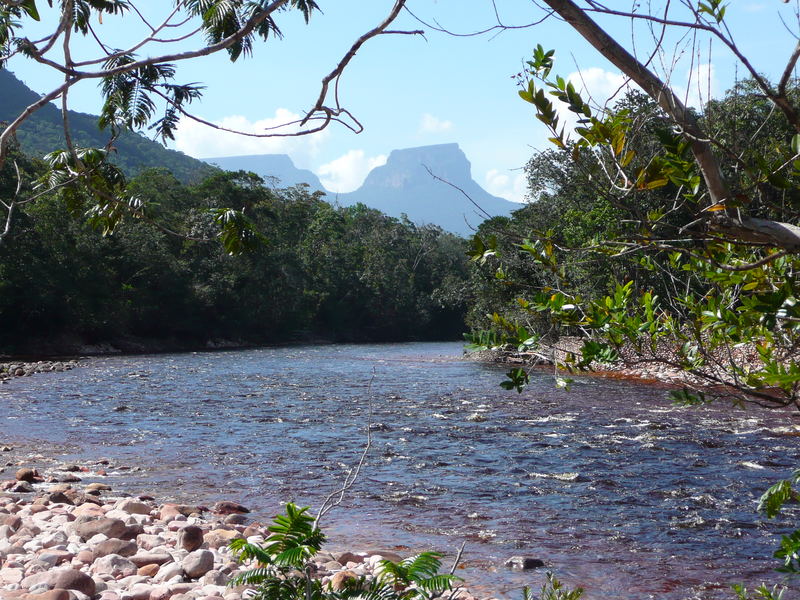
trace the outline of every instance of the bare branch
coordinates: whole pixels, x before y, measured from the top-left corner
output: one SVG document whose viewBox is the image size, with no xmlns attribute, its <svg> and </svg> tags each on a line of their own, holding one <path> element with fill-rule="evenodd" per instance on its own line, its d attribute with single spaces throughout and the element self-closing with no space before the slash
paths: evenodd
<svg viewBox="0 0 800 600">
<path fill-rule="evenodd" d="M 373 409 L 372 400 L 372 387 L 376 374 L 375 368 L 373 366 L 372 374 L 367 387 L 368 407 L 367 434 L 367 441 L 359 460 L 355 468 L 349 471 L 341 488 L 332 492 L 325 498 L 313 523 L 313 529 L 317 528 L 322 518 L 334 508 L 342 503 L 347 492 L 352 488 L 356 481 L 365 462 L 372 443 L 372 413 Z"/>
<path fill-rule="evenodd" d="M 370 39 L 383 34 L 424 35 L 423 31 L 419 30 L 409 31 L 391 31 L 386 29 L 396 19 L 407 0 L 397 0 L 393 8 L 383 22 L 357 39 L 332 71 L 323 78 L 320 94 L 316 102 L 299 125 L 305 125 L 312 116 L 319 112 L 331 112 L 335 114 L 339 106 L 337 101 L 336 109 L 329 109 L 324 106 L 328 91 L 331 82 L 339 79 L 344 70 L 364 43 Z"/>
</svg>

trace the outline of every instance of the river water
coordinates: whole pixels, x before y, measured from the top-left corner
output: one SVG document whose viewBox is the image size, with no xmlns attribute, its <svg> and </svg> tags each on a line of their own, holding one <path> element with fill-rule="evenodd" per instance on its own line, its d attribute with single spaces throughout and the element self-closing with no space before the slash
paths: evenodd
<svg viewBox="0 0 800 600">
<path fill-rule="evenodd" d="M 0 432 L 5 440 L 36 444 L 42 453 L 70 462 L 110 459 L 114 489 L 194 503 L 230 499 L 244 503 L 263 519 L 279 512 L 280 502 L 290 500 L 314 507 L 339 486 L 348 469 L 357 463 L 372 422 L 372 446 L 361 477 L 325 523 L 333 546 L 347 549 L 440 550 L 451 554 L 466 540 L 461 574 L 480 594 L 519 599 L 522 585 L 541 586 L 545 570 L 518 572 L 503 568 L 503 562 L 513 554 L 541 558 L 564 582 L 585 587 L 588 598 L 732 598 L 729 583 L 779 582 L 771 555 L 781 536 L 797 524 L 797 508 L 777 522 L 768 522 L 754 511 L 760 494 L 777 479 L 787 477 L 800 463 L 800 419 L 792 413 L 734 408 L 726 404 L 682 410 L 669 404 L 666 389 L 641 384 L 590 377 L 577 378 L 569 391 L 555 389 L 552 376 L 541 372 L 522 395 L 499 389 L 503 368 L 462 360 L 460 343 L 310 346 L 239 351 L 93 358 L 75 371 L 18 379 L 0 388 Z"/>
</svg>

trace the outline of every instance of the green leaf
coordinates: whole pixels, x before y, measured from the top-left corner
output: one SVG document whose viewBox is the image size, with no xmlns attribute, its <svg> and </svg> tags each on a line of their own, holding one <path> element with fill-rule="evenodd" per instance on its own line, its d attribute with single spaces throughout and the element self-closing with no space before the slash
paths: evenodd
<svg viewBox="0 0 800 600">
<path fill-rule="evenodd" d="M 38 10 L 36 6 L 36 0 L 25 0 L 20 6 L 27 12 L 30 17 L 36 21 L 40 21 L 40 16 Z"/>
</svg>

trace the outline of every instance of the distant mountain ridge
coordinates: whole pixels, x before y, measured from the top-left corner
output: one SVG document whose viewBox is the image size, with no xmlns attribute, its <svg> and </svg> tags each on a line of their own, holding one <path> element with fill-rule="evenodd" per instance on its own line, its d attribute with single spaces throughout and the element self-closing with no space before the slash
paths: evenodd
<svg viewBox="0 0 800 600">
<path fill-rule="evenodd" d="M 270 178 L 277 178 L 277 187 L 288 187 L 299 184 L 308 184 L 312 190 L 326 191 L 319 179 L 312 171 L 304 169 L 298 169 L 287 154 L 263 154 L 261 155 L 247 155 L 241 156 L 208 158 L 202 159 L 207 163 L 217 166 L 225 170 L 234 171 L 242 170 L 252 172 L 262 177 L 269 183 Z"/>
<path fill-rule="evenodd" d="M 469 235 L 486 217 L 483 211 L 492 216 L 507 216 L 522 205 L 490 194 L 472 179 L 470 162 L 457 143 L 451 143 L 396 150 L 391 152 L 385 164 L 371 170 L 361 187 L 353 192 L 339 193 L 327 192 L 329 200 L 345 206 L 361 203 L 395 217 L 405 215 L 416 224 L 434 224 L 454 233 Z M 204 159 L 225 169 L 251 171 L 263 177 L 274 176 L 278 178 L 282 187 L 305 183 L 315 190 L 326 191 L 316 175 L 309 171 L 296 168 L 288 155 L 268 154 Z M 433 175 L 451 184 L 436 180 Z"/>
<path fill-rule="evenodd" d="M 327 192 L 329 200 L 345 206 L 361 203 L 395 217 L 405 215 L 416 224 L 433 224 L 455 233 L 468 234 L 483 221 L 487 213 L 492 216 L 507 216 L 521 205 L 490 194 L 472 179 L 470 162 L 457 144 L 451 143 L 396 150 L 391 152 L 385 164 L 372 170 L 360 188 L 352 192 L 338 194 Z M 279 188 L 305 183 L 313 190 L 326 191 L 317 176 L 311 171 L 297 168 L 287 154 L 274 154 L 222 157 L 199 160 L 177 151 L 171 150 L 139 133 L 127 132 L 114 142 L 115 150 L 110 159 L 131 177 L 148 168 L 157 167 L 169 169 L 176 178 L 185 183 L 197 182 L 214 173 L 218 169 L 251 171 L 265 178 L 276 177 Z M 17 139 L 25 153 L 40 156 L 64 146 L 61 112 L 54 104 L 47 104 L 25 121 L 17 132 Z M 13 120 L 29 105 L 39 99 L 40 95 L 30 89 L 9 71 L 0 68 L 0 122 Z M 87 147 L 104 147 L 107 141 L 107 133 L 98 129 L 96 115 L 68 111 L 75 144 Z M 450 184 L 435 179 L 434 175 Z"/>
<path fill-rule="evenodd" d="M 160 167 L 169 169 L 175 177 L 185 183 L 198 182 L 218 170 L 204 162 L 177 151 L 168 149 L 158 142 L 138 133 L 126 132 L 113 143 L 117 151 L 109 158 L 129 176 L 134 176 L 147 168 Z M 23 151 L 31 155 L 40 157 L 54 150 L 65 146 L 61 113 L 57 107 L 50 103 L 41 108 L 28 118 L 17 131 L 16 136 Z M 26 107 L 39 99 L 40 95 L 29 88 L 8 70 L 0 69 L 0 122 L 14 120 Z M 108 139 L 108 133 L 100 130 L 97 125 L 97 116 L 69 110 L 69 117 L 75 145 L 86 147 L 104 147 Z"/>
</svg>

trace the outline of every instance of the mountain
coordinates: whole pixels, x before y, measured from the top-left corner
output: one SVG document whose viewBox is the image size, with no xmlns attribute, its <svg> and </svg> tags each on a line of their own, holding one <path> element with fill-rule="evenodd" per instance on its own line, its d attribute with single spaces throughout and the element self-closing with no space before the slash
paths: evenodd
<svg viewBox="0 0 800 600">
<path fill-rule="evenodd" d="M 180 180 L 186 183 L 198 181 L 217 171 L 212 166 L 175 150 L 171 150 L 141 134 L 127 131 L 117 139 L 114 145 L 116 151 L 110 158 L 130 177 L 148 168 L 161 167 L 168 169 Z M 54 104 L 47 104 L 28 118 L 17 131 L 17 138 L 23 151 L 34 156 L 42 156 L 65 145 L 63 133 L 61 112 Z M 29 105 L 39 99 L 40 95 L 30 89 L 10 72 L 0 68 L 0 122 L 13 120 Z M 98 116 L 72 111 L 68 112 L 75 145 L 86 147 L 105 147 L 109 133 L 100 130 L 97 125 Z"/>
<path fill-rule="evenodd" d="M 269 182 L 269 178 L 277 178 L 277 187 L 288 187 L 300 184 L 308 184 L 312 190 L 324 191 L 324 188 L 316 175 L 309 170 L 299 169 L 295 166 L 290 157 L 284 154 L 264 154 L 262 155 L 252 155 L 229 157 L 208 158 L 202 160 L 226 170 L 233 171 L 243 170 L 255 173 Z"/>
<path fill-rule="evenodd" d="M 461 234 L 470 234 L 486 217 L 482 210 L 492 216 L 507 216 L 521 205 L 490 194 L 472 179 L 471 166 L 466 156 L 456 143 L 392 150 L 385 165 L 373 169 L 368 175 L 363 185 L 356 191 L 334 196 L 341 205 L 362 203 L 396 217 L 406 214 L 409 219 L 419 224 L 436 224 L 449 231 Z M 433 175 L 461 189 L 463 193 L 447 183 L 434 179 Z"/>
</svg>

